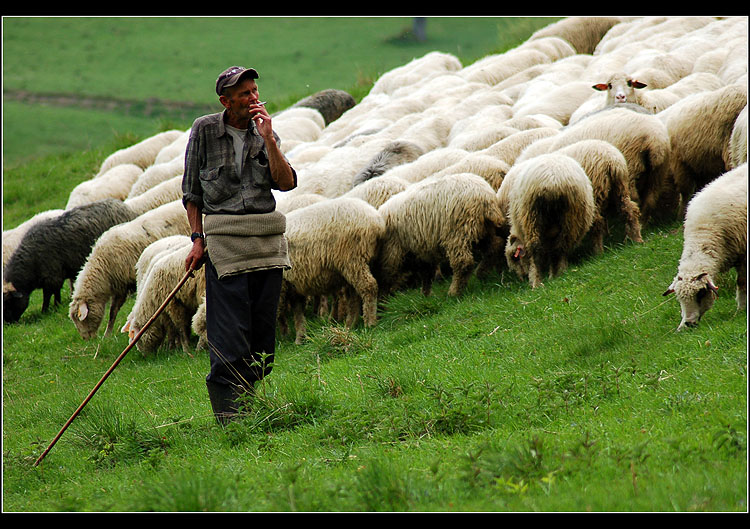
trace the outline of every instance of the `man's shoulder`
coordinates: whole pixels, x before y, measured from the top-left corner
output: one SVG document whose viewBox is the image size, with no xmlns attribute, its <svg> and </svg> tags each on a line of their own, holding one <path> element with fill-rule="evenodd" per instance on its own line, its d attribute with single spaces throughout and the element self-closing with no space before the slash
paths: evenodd
<svg viewBox="0 0 750 529">
<path fill-rule="evenodd" d="M 222 112 L 217 112 L 219 113 L 207 114 L 199 117 L 194 120 L 192 128 L 200 128 L 210 126 L 217 126 L 222 120 Z"/>
</svg>

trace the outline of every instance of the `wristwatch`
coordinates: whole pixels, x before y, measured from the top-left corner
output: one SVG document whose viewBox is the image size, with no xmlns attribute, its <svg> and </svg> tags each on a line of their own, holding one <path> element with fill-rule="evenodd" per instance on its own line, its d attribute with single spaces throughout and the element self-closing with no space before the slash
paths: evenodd
<svg viewBox="0 0 750 529">
<path fill-rule="evenodd" d="M 193 243 L 196 239 L 200 238 L 205 240 L 205 235 L 202 233 L 197 232 L 193 232 L 191 235 L 191 240 Z"/>
</svg>

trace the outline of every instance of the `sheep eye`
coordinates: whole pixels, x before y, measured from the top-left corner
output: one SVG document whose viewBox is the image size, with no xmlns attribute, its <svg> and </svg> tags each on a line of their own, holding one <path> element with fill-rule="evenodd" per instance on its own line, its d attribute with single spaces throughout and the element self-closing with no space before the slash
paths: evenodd
<svg viewBox="0 0 750 529">
<path fill-rule="evenodd" d="M 608 83 L 608 89 L 611 89 L 612 88 L 612 84 L 610 83 Z"/>
<path fill-rule="evenodd" d="M 629 80 L 628 79 L 627 84 L 630 87 L 632 87 L 632 82 L 633 81 Z"/>
</svg>

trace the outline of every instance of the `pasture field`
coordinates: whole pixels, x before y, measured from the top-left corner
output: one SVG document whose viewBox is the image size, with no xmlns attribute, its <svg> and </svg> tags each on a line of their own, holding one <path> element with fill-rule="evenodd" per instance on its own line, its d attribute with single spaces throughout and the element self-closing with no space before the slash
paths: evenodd
<svg viewBox="0 0 750 529">
<path fill-rule="evenodd" d="M 735 309 L 733 271 L 718 280 L 719 298 L 697 328 L 675 332 L 680 319 L 677 300 L 662 295 L 674 276 L 683 244 L 679 222 L 644 226 L 644 244 L 622 243 L 622 232 L 613 229 L 600 256 L 580 251 L 565 274 L 534 290 L 507 271 L 472 279 L 461 298 L 447 297 L 448 281 L 438 281 L 430 298 L 415 290 L 402 291 L 382 301 L 376 327 L 347 330 L 336 322 L 308 314 L 309 341 L 301 345 L 280 334 L 274 371 L 259 387 L 257 399 L 246 406 L 246 416 L 222 430 L 213 419 L 204 384 L 208 355 L 163 347 L 152 355 L 130 352 L 39 466 L 33 463 L 128 343 L 124 334 L 82 342 L 68 316 L 69 287 L 63 289 L 63 303 L 48 314 L 40 314 L 41 294 L 37 290 L 19 324 L 3 326 L 3 512 L 747 512 L 747 315 Z M 24 155 L 23 141 L 16 143 L 15 161 L 4 167 L 3 219 L 8 229 L 41 210 L 64 206 L 68 192 L 114 150 L 165 128 L 190 125 L 180 115 L 134 116 L 112 111 L 38 106 L 27 119 L 70 119 L 63 146 Z M 464 65 L 486 54 L 505 50 L 525 39 L 542 19 L 485 20 L 487 41 L 468 24 L 454 42 L 445 19 L 429 19 L 428 32 L 453 44 L 416 43 L 397 37 L 410 20 L 390 18 L 369 38 L 362 25 L 347 26 L 345 19 L 315 20 L 321 25 L 335 22 L 342 33 L 368 41 L 352 51 L 338 41 L 316 49 L 332 49 L 329 63 L 340 71 L 325 82 L 363 95 L 377 75 L 435 47 L 459 55 Z M 210 105 L 212 94 L 201 95 L 228 61 L 246 62 L 241 55 L 215 53 L 220 42 L 196 39 L 193 19 L 170 19 L 173 38 L 146 29 L 156 20 L 130 20 L 110 27 L 105 36 L 75 39 L 96 32 L 86 25 L 72 27 L 57 40 L 89 49 L 88 57 L 53 45 L 58 60 L 82 61 L 69 77 L 95 75 L 87 82 L 65 76 L 39 91 L 112 96 L 113 88 L 82 65 L 107 65 L 94 42 L 128 43 L 123 36 L 143 32 L 170 58 L 175 40 L 198 41 L 189 57 L 197 63 L 203 80 L 164 99 Z M 111 60 L 126 65 L 118 89 L 124 99 L 143 100 L 154 94 L 132 78 L 142 60 L 110 43 L 105 48 L 122 53 Z M 276 87 L 282 106 L 329 85 Z M 30 80 L 17 70 L 30 58 L 6 69 L 5 90 L 19 90 Z M 4 128 L 47 136 L 24 121 L 25 111 L 16 107 L 12 124 L 4 113 Z M 282 73 L 296 63 L 270 56 L 267 68 Z M 34 18 L 7 32 L 18 35 L 48 21 Z M 305 18 L 295 28 L 295 36 L 320 35 Z M 181 70 L 172 64 L 168 74 L 147 70 L 150 85 Z M 333 59 L 334 52 L 366 53 L 367 60 Z M 134 300 L 130 299 L 119 313 L 116 328 L 121 328 Z M 310 62 L 299 45 L 299 64 Z M 103 132 L 88 136 L 86 123 Z"/>
</svg>

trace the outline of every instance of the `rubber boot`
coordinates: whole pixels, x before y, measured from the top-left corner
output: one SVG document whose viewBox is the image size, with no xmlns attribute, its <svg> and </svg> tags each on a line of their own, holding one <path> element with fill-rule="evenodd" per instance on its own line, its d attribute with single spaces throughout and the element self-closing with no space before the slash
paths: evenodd
<svg viewBox="0 0 750 529">
<path fill-rule="evenodd" d="M 245 391 L 240 391 L 241 387 L 230 385 L 219 384 L 211 381 L 206 381 L 207 388 L 211 405 L 215 418 L 220 425 L 224 426 L 237 417 L 238 413 L 238 404 L 237 399 Z"/>
</svg>

